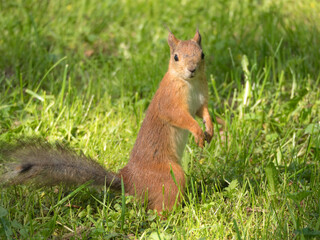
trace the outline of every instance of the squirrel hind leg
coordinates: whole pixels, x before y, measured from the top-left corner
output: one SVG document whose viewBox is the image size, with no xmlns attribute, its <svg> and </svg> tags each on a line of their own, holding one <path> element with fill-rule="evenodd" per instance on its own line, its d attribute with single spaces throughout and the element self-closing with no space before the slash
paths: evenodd
<svg viewBox="0 0 320 240">
<path fill-rule="evenodd" d="M 148 206 L 149 209 L 156 210 L 157 214 L 162 218 L 165 218 L 167 215 L 167 213 L 173 210 L 175 206 L 178 206 L 181 202 L 182 201 L 183 189 L 179 189 L 181 188 L 177 186 L 174 187 L 176 188 L 168 190 L 169 189 L 162 191 L 159 195 L 159 192 L 156 193 L 149 193 L 150 195 Z M 152 198 L 152 194 L 156 195 L 156 197 Z"/>
<path fill-rule="evenodd" d="M 176 206 L 180 204 L 182 200 L 184 192 L 185 180 L 183 173 L 179 176 L 177 173 L 175 177 L 176 181 L 173 180 L 171 176 L 172 175 L 168 176 L 167 181 L 165 181 L 159 184 L 156 184 L 148 189 L 149 199 L 150 200 L 148 208 L 151 209 L 157 210 L 158 214 L 159 213 L 163 211 L 170 211 Z"/>
</svg>

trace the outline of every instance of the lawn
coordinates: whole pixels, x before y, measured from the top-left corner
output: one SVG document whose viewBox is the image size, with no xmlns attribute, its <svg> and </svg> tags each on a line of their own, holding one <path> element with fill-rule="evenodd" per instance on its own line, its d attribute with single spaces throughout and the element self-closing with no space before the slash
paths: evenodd
<svg viewBox="0 0 320 240">
<path fill-rule="evenodd" d="M 92 158 L 113 171 L 121 169 L 127 162 L 148 105 L 167 69 L 169 56 L 166 25 L 180 39 L 192 39 L 198 26 L 202 35 L 202 44 L 205 54 L 210 97 L 209 106 L 212 116 L 219 116 L 226 121 L 225 138 L 220 136 L 216 123 L 213 141 L 201 151 L 190 136 L 182 162 L 187 177 L 187 187 L 183 201 L 166 219 L 160 219 L 153 211 L 148 211 L 132 197 L 86 185 L 70 188 L 62 186 L 36 188 L 32 185 L 0 187 L 0 239 L 227 239 L 320 239 L 320 2 L 315 0 L 297 1 L 283 0 L 169 1 L 62 0 L 50 1 L 20 0 L 0 1 L 0 141 L 10 143 L 29 137 L 43 138 L 51 143 L 58 142 Z M 9 160 L 0 158 L 0 174 Z"/>
</svg>

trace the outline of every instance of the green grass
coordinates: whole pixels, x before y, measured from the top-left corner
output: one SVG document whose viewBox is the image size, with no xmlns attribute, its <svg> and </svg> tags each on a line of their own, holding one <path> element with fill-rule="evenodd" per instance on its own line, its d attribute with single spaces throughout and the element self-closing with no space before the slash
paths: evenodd
<svg viewBox="0 0 320 240">
<path fill-rule="evenodd" d="M 206 69 L 210 90 L 210 108 L 212 115 L 218 115 L 227 121 L 226 142 L 221 140 L 217 131 L 211 144 L 201 151 L 190 136 L 183 162 L 188 182 L 183 205 L 174 210 L 166 220 L 161 220 L 151 211 L 147 211 L 131 197 L 85 186 L 72 189 L 57 187 L 36 189 L 32 186 L 19 186 L 0 189 L 0 238 L 31 239 L 65 238 L 124 239 L 320 239 L 320 175 L 319 171 L 320 149 L 320 5 L 319 1 L 254 0 L 202 1 L 149 1 L 65 1 L 1 0 L 0 5 L 0 140 L 10 142 L 25 136 L 43 137 L 52 142 L 58 141 L 90 156 L 113 171 L 121 169 L 127 162 L 146 109 L 167 68 L 169 53 L 165 24 L 180 39 L 191 39 L 199 26 L 206 58 Z"/>
</svg>

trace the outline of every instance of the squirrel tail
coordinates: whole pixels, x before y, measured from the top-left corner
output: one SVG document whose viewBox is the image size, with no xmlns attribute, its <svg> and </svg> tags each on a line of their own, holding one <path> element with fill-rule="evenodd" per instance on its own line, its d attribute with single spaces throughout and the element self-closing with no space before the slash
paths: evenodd
<svg viewBox="0 0 320 240">
<path fill-rule="evenodd" d="M 60 184 L 60 183 L 68 185 L 80 185 L 92 180 L 92 185 L 107 186 L 114 190 L 121 190 L 121 178 L 114 173 L 110 172 L 93 160 L 83 155 L 78 155 L 73 151 L 58 144 L 52 145 L 46 142 L 35 140 L 29 140 L 25 141 L 20 141 L 15 145 L 1 144 L 1 151 L 2 158 L 7 160 L 9 159 L 14 161 L 4 165 L 8 167 L 7 171 L 0 177 L 0 184 L 9 185 L 13 185 L 22 184 L 30 182 L 42 186 L 50 186 Z"/>
</svg>

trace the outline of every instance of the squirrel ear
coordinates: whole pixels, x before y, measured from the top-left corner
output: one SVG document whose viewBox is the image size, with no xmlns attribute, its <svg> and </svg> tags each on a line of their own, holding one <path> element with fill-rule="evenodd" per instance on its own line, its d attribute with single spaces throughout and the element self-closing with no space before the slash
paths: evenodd
<svg viewBox="0 0 320 240">
<path fill-rule="evenodd" d="M 198 29 L 197 29 L 196 33 L 192 40 L 196 42 L 201 46 L 201 36 Z"/>
<path fill-rule="evenodd" d="M 170 47 L 172 50 L 175 49 L 175 48 L 179 42 L 179 40 L 169 31 L 168 39 L 168 43 Z"/>
</svg>

